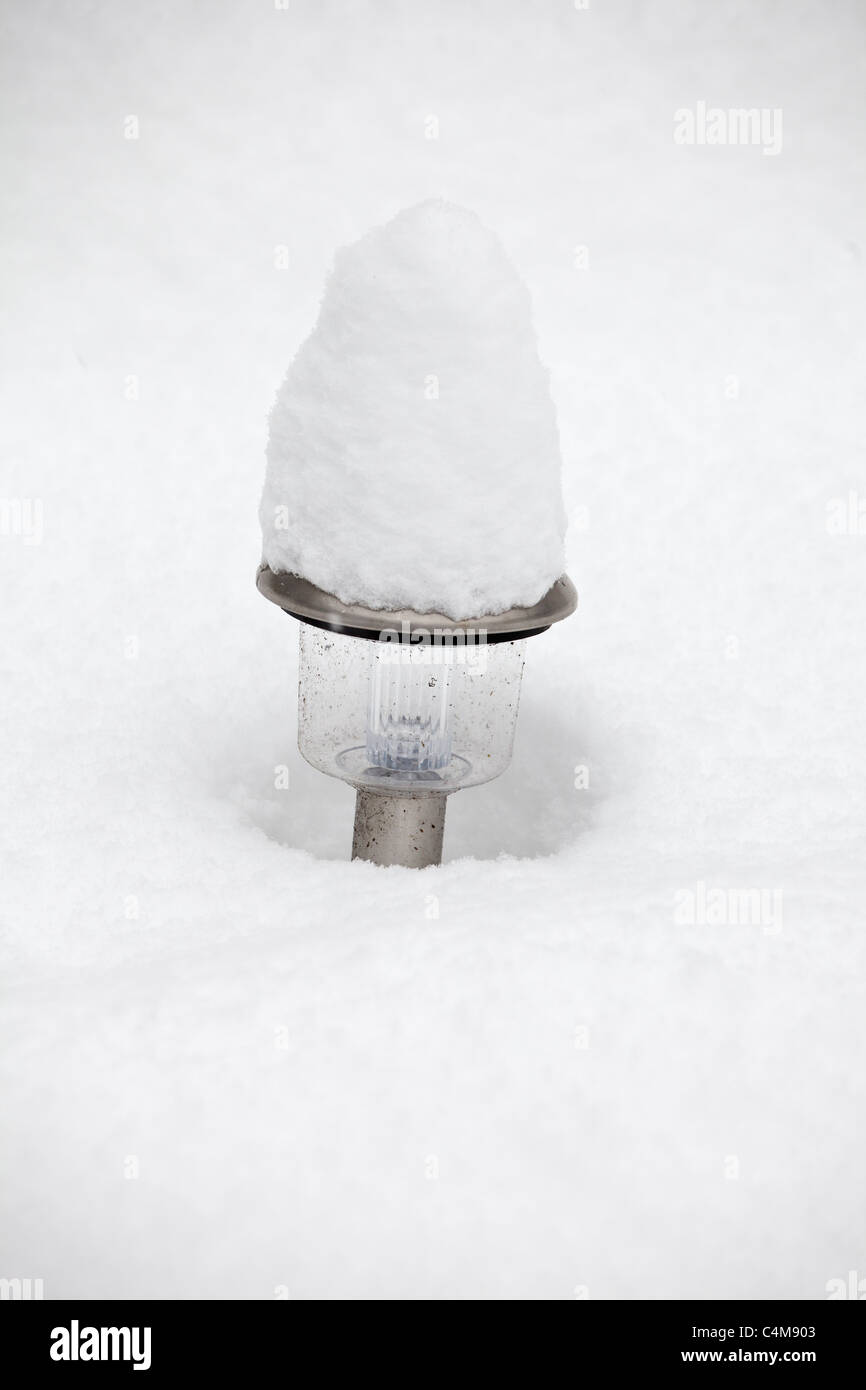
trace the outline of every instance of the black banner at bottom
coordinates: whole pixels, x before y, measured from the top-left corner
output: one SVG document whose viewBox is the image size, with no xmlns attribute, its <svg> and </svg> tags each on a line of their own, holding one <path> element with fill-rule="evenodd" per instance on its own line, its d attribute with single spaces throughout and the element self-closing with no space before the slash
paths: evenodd
<svg viewBox="0 0 866 1390">
<path fill-rule="evenodd" d="M 393 1368 L 404 1376 L 408 1326 L 384 1331 L 368 1327 L 359 1338 L 350 1326 L 345 1343 L 335 1340 L 333 1324 L 345 1318 L 339 1304 L 330 1305 L 328 1339 L 320 1340 L 312 1307 L 295 1302 L 143 1301 L 8 1301 L 0 1303 L 3 1349 L 19 1374 L 98 1375 L 102 1369 L 157 1378 L 185 1373 L 224 1379 L 268 1362 L 282 1363 L 289 1374 L 302 1346 L 321 1359 L 321 1370 L 333 1370 L 337 1348 L 351 1352 L 353 1371 Z M 863 1357 L 864 1305 L 849 1308 L 834 1302 L 595 1302 L 574 1301 L 565 1323 L 575 1370 L 666 1374 L 677 1368 L 692 1372 L 711 1367 L 792 1371 L 803 1366 L 823 1374 L 853 1370 Z M 474 1358 L 487 1376 L 499 1349 L 514 1373 L 517 1346 L 537 1376 L 551 1353 L 535 1336 L 503 1337 L 498 1347 L 487 1332 L 470 1339 L 461 1334 L 459 1352 L 441 1327 L 416 1347 L 413 1356 L 426 1374 L 468 1372 Z"/>
</svg>

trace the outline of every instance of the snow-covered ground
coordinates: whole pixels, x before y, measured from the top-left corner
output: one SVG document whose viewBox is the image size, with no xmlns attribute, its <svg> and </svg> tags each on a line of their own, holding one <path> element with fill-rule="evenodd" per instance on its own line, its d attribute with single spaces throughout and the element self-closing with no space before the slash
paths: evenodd
<svg viewBox="0 0 866 1390">
<path fill-rule="evenodd" d="M 7 9 L 3 125 L 7 325 L 2 345 L 2 753 L 4 1005 L 0 1276 L 44 1278 L 46 1296 L 615 1298 L 824 1296 L 828 1279 L 866 1273 L 864 939 L 866 796 L 866 538 L 850 520 L 863 500 L 863 8 L 802 2 L 458 4 L 72 3 Z M 312 327 L 332 251 L 412 202 L 439 194 L 478 210 L 529 283 L 560 418 L 578 615 L 530 645 L 514 763 L 503 779 L 450 800 L 444 866 L 419 873 L 348 863 L 353 794 L 304 765 L 295 748 L 296 627 L 254 590 L 267 414 L 290 359 Z M 783 147 L 677 145 L 674 111 L 698 105 L 783 111 Z M 756 920 L 739 922 L 750 889 Z"/>
</svg>

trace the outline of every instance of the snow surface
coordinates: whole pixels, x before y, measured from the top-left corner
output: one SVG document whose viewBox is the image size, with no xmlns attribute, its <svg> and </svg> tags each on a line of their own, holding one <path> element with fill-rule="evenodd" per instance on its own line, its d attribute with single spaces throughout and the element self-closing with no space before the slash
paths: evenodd
<svg viewBox="0 0 866 1390">
<path fill-rule="evenodd" d="M 264 559 L 274 571 L 298 574 L 345 601 L 373 608 L 443 613 L 459 620 L 537 603 L 563 571 L 565 526 L 558 433 L 548 377 L 538 357 L 528 292 L 496 237 L 471 212 L 442 199 L 429 199 L 403 212 L 339 253 L 325 292 L 316 328 L 296 356 L 270 417 L 267 478 L 260 508 Z"/>
<path fill-rule="evenodd" d="M 828 527 L 828 503 L 863 491 L 862 9 L 852 4 L 647 4 L 300 5 L 37 4 L 8 9 L 2 90 L 7 332 L 2 343 L 2 497 L 44 501 L 41 545 L 8 526 L 0 538 L 4 979 L 0 1276 L 45 1278 L 47 1296 L 326 1297 L 824 1297 L 827 1280 L 866 1273 L 864 931 L 866 536 Z M 530 642 L 513 767 L 502 779 L 450 799 L 443 867 L 418 874 L 349 863 L 352 792 L 306 766 L 295 748 L 296 627 L 254 589 L 260 539 L 255 514 L 267 415 L 282 368 L 310 328 L 332 252 L 407 205 L 438 194 L 479 209 L 530 287 L 559 417 L 578 615 Z M 784 109 L 783 151 L 675 145 L 674 110 L 699 102 Z M 770 894 L 763 924 L 687 923 L 676 908 L 699 886 Z"/>
</svg>

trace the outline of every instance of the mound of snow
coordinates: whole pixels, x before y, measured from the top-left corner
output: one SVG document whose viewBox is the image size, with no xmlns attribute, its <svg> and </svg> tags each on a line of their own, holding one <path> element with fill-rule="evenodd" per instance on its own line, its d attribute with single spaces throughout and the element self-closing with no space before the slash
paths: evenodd
<svg viewBox="0 0 866 1390">
<path fill-rule="evenodd" d="M 265 561 L 274 571 L 296 573 L 348 603 L 442 612 L 453 618 L 475 617 L 537 602 L 563 570 L 564 516 L 558 429 L 547 376 L 537 352 L 529 294 L 498 240 L 472 212 L 435 199 L 407 210 L 338 254 L 325 292 L 317 325 L 292 364 L 271 414 L 267 474 L 261 509 Z"/>
</svg>

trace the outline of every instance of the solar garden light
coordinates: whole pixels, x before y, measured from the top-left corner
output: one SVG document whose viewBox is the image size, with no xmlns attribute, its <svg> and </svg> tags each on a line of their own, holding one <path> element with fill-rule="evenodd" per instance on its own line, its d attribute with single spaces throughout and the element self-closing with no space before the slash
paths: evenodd
<svg viewBox="0 0 866 1390">
<path fill-rule="evenodd" d="M 572 581 L 562 575 L 535 606 L 457 622 L 443 614 L 375 610 L 343 603 L 304 579 L 261 566 L 256 580 L 260 593 L 300 621 L 298 735 L 299 751 L 313 767 L 357 789 L 352 858 L 379 864 L 421 868 L 441 862 L 446 800 L 454 791 L 488 782 L 505 771 L 511 760 L 526 642 L 573 612 L 578 599 Z"/>
<path fill-rule="evenodd" d="M 564 526 L 559 435 L 549 379 L 538 353 L 528 290 L 496 235 L 471 211 L 433 199 L 404 211 L 336 253 L 315 327 L 296 353 L 270 413 L 265 484 L 260 507 L 263 548 L 257 583 L 262 594 L 300 621 L 299 749 L 310 765 L 356 788 L 353 857 L 378 864 L 424 867 L 441 861 L 446 798 L 453 792 L 490 781 L 507 769 L 511 757 L 526 641 L 572 613 L 577 596 L 564 571 Z"/>
</svg>

